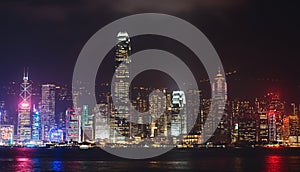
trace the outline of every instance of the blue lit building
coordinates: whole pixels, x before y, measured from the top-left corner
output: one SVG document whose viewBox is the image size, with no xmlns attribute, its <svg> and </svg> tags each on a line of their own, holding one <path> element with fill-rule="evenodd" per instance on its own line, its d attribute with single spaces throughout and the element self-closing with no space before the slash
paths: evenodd
<svg viewBox="0 0 300 172">
<path fill-rule="evenodd" d="M 32 140 L 37 141 L 41 140 L 40 139 L 40 132 L 39 134 L 40 128 L 40 113 L 34 106 L 33 111 L 32 126 Z"/>
</svg>

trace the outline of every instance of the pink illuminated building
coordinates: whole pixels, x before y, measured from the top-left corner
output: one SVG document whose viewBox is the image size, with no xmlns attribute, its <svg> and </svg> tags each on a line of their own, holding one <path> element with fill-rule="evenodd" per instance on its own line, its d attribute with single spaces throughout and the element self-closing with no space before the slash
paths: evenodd
<svg viewBox="0 0 300 172">
<path fill-rule="evenodd" d="M 18 125 L 17 132 L 19 141 L 27 141 L 31 139 L 31 88 L 32 90 L 31 85 L 28 80 L 29 79 L 28 74 L 28 70 L 26 73 L 24 70 L 23 82 L 21 85 L 20 101 L 18 105 Z"/>
</svg>

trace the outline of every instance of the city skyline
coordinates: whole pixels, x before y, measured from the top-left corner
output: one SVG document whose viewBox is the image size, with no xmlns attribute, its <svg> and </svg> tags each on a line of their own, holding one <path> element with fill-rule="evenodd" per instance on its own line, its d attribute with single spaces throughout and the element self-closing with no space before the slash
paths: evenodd
<svg viewBox="0 0 300 172">
<path fill-rule="evenodd" d="M 246 100 L 228 99 L 226 93 L 227 88 L 225 83 L 223 83 L 224 77 L 219 71 L 216 75 L 215 80 L 212 84 L 213 99 L 218 100 L 218 97 L 225 97 L 227 104 L 223 106 L 218 105 L 215 113 L 219 113 L 224 107 L 225 110 L 220 124 L 214 123 L 215 118 L 210 119 L 206 117 L 209 113 L 207 110 L 211 105 L 211 100 L 206 98 L 201 97 L 200 112 L 196 118 L 200 118 L 192 128 L 191 133 L 205 135 L 206 131 L 202 131 L 204 123 L 209 122 L 213 130 L 218 125 L 217 131 L 208 131 L 216 134 L 207 136 L 212 142 L 221 143 L 228 143 L 240 141 L 261 142 L 270 142 L 280 140 L 290 140 L 291 143 L 298 142 L 299 128 L 299 115 L 300 104 L 297 102 L 286 102 L 278 93 L 269 92 L 253 100 Z M 21 100 L 19 104 L 15 103 L 15 107 L 21 115 L 28 114 L 26 118 L 17 117 L 18 121 L 17 125 L 5 120 L 12 117 L 14 111 L 8 111 L 5 107 L 5 101 L 3 101 L 1 115 L 7 114 L 2 119 L 0 124 L 6 127 L 12 125 L 17 129 L 17 134 L 30 132 L 19 139 L 22 141 L 31 140 L 50 140 L 48 133 L 59 132 L 67 134 L 60 137 L 68 139 L 68 132 L 64 127 L 69 125 L 67 121 L 71 119 L 68 114 L 78 115 L 76 125 L 78 134 L 79 140 L 72 138 L 75 141 L 81 141 L 81 137 L 91 139 L 95 137 L 97 132 L 101 131 L 97 136 L 103 139 L 112 137 L 112 134 L 105 136 L 105 125 L 119 125 L 118 121 L 111 123 L 116 117 L 110 116 L 106 116 L 106 122 L 102 120 L 104 114 L 108 115 L 114 111 L 107 113 L 114 106 L 108 102 L 99 103 L 100 111 L 97 110 L 101 116 L 98 123 L 88 115 L 95 114 L 95 109 L 90 111 L 87 105 L 83 105 L 83 107 L 69 106 L 64 106 L 65 113 L 58 113 L 55 107 L 55 101 L 61 99 L 58 95 L 60 87 L 53 84 L 43 84 L 40 88 L 40 101 L 35 104 L 31 103 L 32 90 L 34 89 L 29 82 L 29 73 L 26 71 L 23 76 L 23 81 L 18 100 Z M 150 118 L 147 125 L 151 126 L 147 135 L 146 128 L 135 131 L 135 130 L 129 127 L 130 135 L 124 134 L 128 136 L 135 135 L 130 132 L 146 132 L 142 137 L 153 137 L 159 133 L 163 133 L 164 136 L 178 136 L 184 134 L 188 134 L 186 126 L 191 124 L 185 120 L 190 120 L 193 109 L 186 110 L 186 105 L 185 95 L 188 96 L 191 92 L 172 91 L 165 88 L 149 88 L 140 86 L 132 89 L 137 89 L 138 96 L 136 100 L 132 100 L 135 108 L 147 110 L 155 114 L 157 110 L 152 109 L 159 104 L 149 108 L 146 101 L 153 101 L 157 103 L 159 97 L 147 99 L 150 90 L 157 89 L 164 92 L 167 101 L 168 95 L 172 97 L 164 108 L 172 108 L 171 112 L 172 116 L 170 129 L 166 124 L 162 125 L 168 117 L 161 116 L 158 121 L 154 122 Z M 183 113 L 188 115 L 188 119 L 175 117 L 179 107 Z M 99 131 L 95 130 L 93 123 L 97 123 Z M 36 123 L 41 127 L 37 133 Z M 129 118 L 124 116 L 116 116 L 121 119 Z M 189 98 L 189 106 L 193 104 Z M 66 115 L 66 121 L 64 122 L 64 115 Z M 148 90 L 144 94 L 142 90 Z M 268 125 L 267 129 L 262 125 Z M 207 114 L 202 117 L 202 113 Z M 257 120 L 262 121 L 257 124 Z M 228 141 L 226 137 L 231 137 Z M 290 127 L 291 126 L 288 130 L 285 126 Z M 81 132 L 78 129 L 82 127 Z M 225 88 L 225 92 L 221 91 Z M 32 118 L 32 122 L 28 122 Z M 122 125 L 127 124 L 121 122 Z M 203 91 L 199 90 L 200 94 Z M 73 110 L 78 108 L 80 110 Z M 142 118 L 137 120 L 139 122 Z"/>
<path fill-rule="evenodd" d="M 71 84 L 73 68 L 81 48 L 93 33 L 106 24 L 116 19 L 135 13 L 133 9 L 141 8 L 146 12 L 153 8 L 158 12 L 163 12 L 177 16 L 187 20 L 204 32 L 217 50 L 223 63 L 226 72 L 238 71 L 237 73 L 227 78 L 229 97 L 246 98 L 254 95 L 258 96 L 268 89 L 280 90 L 285 98 L 295 102 L 298 98 L 300 86 L 298 66 L 299 62 L 297 54 L 298 26 L 296 25 L 297 15 L 293 15 L 296 7 L 291 4 L 282 4 L 276 1 L 271 3 L 267 1 L 255 1 L 244 0 L 241 4 L 234 0 L 227 6 L 212 2 L 212 7 L 190 0 L 191 6 L 179 8 L 181 2 L 176 1 L 176 9 L 172 10 L 165 4 L 152 2 L 146 5 L 142 2 L 128 3 L 124 0 L 120 3 L 129 10 L 120 9 L 110 2 L 94 2 L 90 4 L 79 0 L 75 2 L 66 1 L 58 9 L 59 3 L 45 1 L 41 2 L 23 3 L 17 1 L 3 3 L 2 18 L 3 24 L 0 44 L 1 58 L 3 66 L 0 70 L 1 79 L 0 86 L 4 86 L 9 82 L 20 82 L 19 76 L 25 66 L 29 67 L 32 72 L 31 77 L 34 81 L 42 83 L 50 82 L 57 84 Z M 172 51 L 184 60 L 192 56 L 183 46 L 165 38 L 153 37 L 137 37 L 132 39 L 132 53 L 148 48 L 160 48 Z M 201 69 L 195 70 L 198 81 L 207 79 L 205 70 Z M 114 63 L 109 57 L 104 65 L 109 72 Z M 81 27 L 80 23 L 84 23 L 90 21 L 88 27 Z M 203 90 L 210 88 L 207 83 L 202 83 Z M 202 67 L 200 62 L 194 64 L 197 69 Z M 94 3 L 96 8 L 88 12 L 83 9 L 91 9 Z M 48 15 L 43 15 L 43 9 L 49 10 Z M 152 78 L 153 83 L 158 83 L 157 79 Z M 188 64 L 193 67 L 194 60 Z M 171 42 L 174 47 L 167 47 Z M 96 10 L 101 7 L 107 7 L 100 10 Z M 207 10 L 197 10 L 198 7 Z M 86 8 L 81 9 L 82 5 Z M 23 63 L 14 63 L 18 61 Z M 27 13 L 24 11 L 32 11 Z"/>
</svg>

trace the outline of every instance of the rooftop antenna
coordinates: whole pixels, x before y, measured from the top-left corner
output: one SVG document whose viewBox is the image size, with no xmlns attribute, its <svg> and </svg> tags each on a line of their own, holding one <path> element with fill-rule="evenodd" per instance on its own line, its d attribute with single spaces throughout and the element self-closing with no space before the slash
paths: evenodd
<svg viewBox="0 0 300 172">
<path fill-rule="evenodd" d="M 24 68 L 23 80 L 26 81 L 28 81 L 29 77 L 28 70 L 29 72 L 29 70 L 28 66 L 26 71 L 26 68 Z"/>
</svg>

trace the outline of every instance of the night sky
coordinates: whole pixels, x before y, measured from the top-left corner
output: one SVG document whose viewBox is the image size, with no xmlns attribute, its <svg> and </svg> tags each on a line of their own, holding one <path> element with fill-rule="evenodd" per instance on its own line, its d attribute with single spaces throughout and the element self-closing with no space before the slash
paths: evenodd
<svg viewBox="0 0 300 172">
<path fill-rule="evenodd" d="M 133 14 L 148 12 L 157 12 L 169 14 L 185 19 L 200 29 L 210 40 L 219 54 L 226 72 L 237 71 L 237 73 L 227 77 L 230 98 L 238 98 L 245 99 L 252 96 L 261 96 L 267 91 L 275 90 L 280 92 L 283 97 L 291 101 L 299 101 L 300 84 L 299 55 L 300 25 L 299 21 L 298 6 L 287 1 L 261 0 L 150 0 L 109 0 L 105 1 L 83 0 L 38 0 L 34 1 L 18 0 L 1 0 L 0 5 L 0 55 L 1 59 L 0 74 L 1 78 L 0 84 L 4 85 L 11 81 L 21 82 L 22 73 L 25 66 L 29 66 L 31 79 L 38 82 L 71 83 L 73 70 L 79 52 L 89 38 L 97 31 L 107 24 L 117 19 Z M 173 47 L 169 46 L 172 41 L 165 38 L 145 37 L 143 38 L 132 38 L 132 46 L 133 52 L 149 48 L 162 48 L 172 51 L 183 59 L 193 55 L 183 46 L 175 42 Z M 208 78 L 200 63 L 190 63 L 198 80 Z M 148 79 L 144 82 L 158 80 L 153 74 L 145 73 Z M 207 83 L 202 83 L 203 87 L 208 88 Z M 111 60 L 106 60 L 109 65 Z"/>
</svg>

